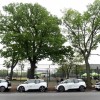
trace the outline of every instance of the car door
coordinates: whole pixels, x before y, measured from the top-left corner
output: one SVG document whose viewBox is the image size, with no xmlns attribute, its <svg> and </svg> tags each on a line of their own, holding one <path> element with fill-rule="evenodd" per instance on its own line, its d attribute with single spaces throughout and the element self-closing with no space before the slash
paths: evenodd
<svg viewBox="0 0 100 100">
<path fill-rule="evenodd" d="M 74 83 L 73 85 L 73 89 L 78 89 L 80 85 L 78 79 L 73 79 Z"/>
<path fill-rule="evenodd" d="M 36 79 L 38 80 L 35 80 L 34 89 L 39 89 L 40 85 L 40 80 Z"/>
<path fill-rule="evenodd" d="M 67 79 L 69 80 L 65 81 L 64 86 L 65 86 L 65 90 L 68 90 L 73 88 L 73 85 L 74 83 L 72 79 Z"/>
<path fill-rule="evenodd" d="M 29 89 L 33 90 L 38 89 L 39 89 L 40 85 L 40 80 L 36 79 L 32 80 L 30 80 L 29 87 Z"/>
<path fill-rule="evenodd" d="M 33 90 L 35 86 L 35 80 L 28 80 L 27 82 L 27 86 L 28 90 Z"/>
</svg>

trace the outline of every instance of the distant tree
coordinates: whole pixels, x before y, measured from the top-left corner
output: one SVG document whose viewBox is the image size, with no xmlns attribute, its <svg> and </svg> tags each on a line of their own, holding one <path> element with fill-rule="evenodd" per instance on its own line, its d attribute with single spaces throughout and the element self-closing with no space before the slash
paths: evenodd
<svg viewBox="0 0 100 100">
<path fill-rule="evenodd" d="M 0 78 L 5 78 L 7 75 L 7 70 L 1 69 L 0 72 Z"/>
<path fill-rule="evenodd" d="M 82 54 L 83 57 L 85 61 L 86 66 L 87 78 L 87 87 L 89 88 L 91 87 L 90 80 L 91 82 L 90 77 L 90 67 L 89 62 L 88 60 L 91 54 L 91 51 L 97 48 L 98 46 L 99 41 L 100 43 L 100 33 L 99 35 L 100 31 L 100 0 L 95 0 L 94 3 L 87 6 L 87 11 L 86 11 L 82 14 L 75 10 L 69 9 L 70 10 L 65 10 L 63 18 L 63 23 L 67 29 L 67 37 L 68 37 L 70 42 L 75 49 L 81 54 Z"/>
<path fill-rule="evenodd" d="M 72 70 L 76 77 L 77 78 L 81 77 L 81 75 L 85 72 L 86 72 L 85 66 L 81 64 L 79 65 L 75 65 Z"/>
<path fill-rule="evenodd" d="M 19 65 L 20 73 L 20 82 L 21 80 L 24 69 L 24 65 L 25 66 L 23 61 L 21 61 L 17 64 Z"/>
<path fill-rule="evenodd" d="M 83 59 L 80 54 L 79 56 L 78 54 L 76 55 L 74 55 L 72 51 L 70 55 L 64 56 L 64 58 L 60 60 L 59 64 L 60 66 L 57 71 L 58 71 L 58 73 L 62 74 L 63 77 L 69 78 L 69 75 L 72 74 L 72 71 L 75 70 L 76 66 L 78 66 L 78 64 L 82 63 Z M 82 66 L 79 66 L 78 69 L 81 69 L 80 67 Z M 78 71 L 77 69 L 77 74 L 78 72 Z M 76 74 L 76 73 L 75 72 L 75 74 Z"/>
<path fill-rule="evenodd" d="M 73 66 L 64 64 L 65 65 L 61 65 L 57 70 L 56 75 L 58 74 L 58 76 L 65 78 L 69 78 L 70 71 L 71 71 Z"/>
<path fill-rule="evenodd" d="M 20 54 L 22 58 L 27 59 L 30 63 L 31 68 L 30 73 L 30 78 L 34 78 L 34 74 L 36 66 L 36 63 L 42 59 L 50 57 L 53 52 L 54 55 L 54 52 L 59 52 L 59 54 L 63 51 L 64 47 L 62 47 L 63 43 L 65 42 L 65 38 L 60 34 L 60 30 L 59 26 L 61 23 L 61 22 L 57 17 L 52 15 L 43 7 L 36 3 L 37 4 L 31 5 L 33 4 L 28 4 L 18 3 L 16 4 L 12 3 L 7 6 L 3 7 L 6 14 L 7 15 L 2 14 L 2 17 L 0 21 L 0 32 L 2 35 L 2 41 L 6 36 L 11 41 L 10 44 L 14 44 L 18 45 L 18 48 L 16 48 L 16 52 L 17 50 L 19 55 Z M 5 42 L 2 43 L 6 46 Z M 6 42 L 8 41 L 7 39 Z"/>
<path fill-rule="evenodd" d="M 2 50 L 1 55 L 5 57 L 5 58 L 8 58 L 4 63 L 4 64 L 7 68 L 11 68 L 9 76 L 9 79 L 12 80 L 13 73 L 13 69 L 14 69 L 18 62 L 19 57 L 17 56 L 15 52 L 11 52 L 10 50 L 11 54 L 12 55 L 7 55 L 7 52 L 6 51 L 3 51 Z M 11 57 L 9 57 L 9 56 L 10 56 Z M 8 56 L 8 57 L 7 57 L 7 56 Z"/>
</svg>

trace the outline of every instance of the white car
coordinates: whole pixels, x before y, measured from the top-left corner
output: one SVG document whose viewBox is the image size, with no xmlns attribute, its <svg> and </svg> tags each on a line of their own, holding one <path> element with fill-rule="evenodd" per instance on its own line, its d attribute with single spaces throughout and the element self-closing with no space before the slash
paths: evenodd
<svg viewBox="0 0 100 100">
<path fill-rule="evenodd" d="M 100 82 L 97 82 L 94 87 L 95 87 L 95 89 L 99 91 L 100 89 Z"/>
<path fill-rule="evenodd" d="M 39 90 L 41 92 L 45 92 L 47 89 L 47 82 L 46 82 L 42 79 L 30 79 L 26 81 L 22 84 L 21 84 L 17 87 L 17 91 L 22 92 L 28 91 L 31 90 Z"/>
<path fill-rule="evenodd" d="M 0 92 L 5 92 L 6 90 L 10 90 L 11 88 L 11 82 L 7 80 L 3 79 L 0 79 Z"/>
<path fill-rule="evenodd" d="M 60 92 L 63 92 L 68 90 L 77 89 L 81 91 L 82 92 L 84 92 L 86 88 L 86 83 L 81 79 L 67 79 L 61 82 L 56 86 L 55 87 L 56 90 Z"/>
</svg>

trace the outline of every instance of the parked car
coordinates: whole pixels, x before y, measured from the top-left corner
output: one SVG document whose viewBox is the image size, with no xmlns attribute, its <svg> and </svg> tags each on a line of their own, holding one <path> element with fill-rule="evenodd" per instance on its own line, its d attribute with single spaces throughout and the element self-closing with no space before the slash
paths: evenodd
<svg viewBox="0 0 100 100">
<path fill-rule="evenodd" d="M 57 91 L 62 92 L 69 90 L 76 89 L 82 91 L 80 92 L 84 92 L 86 88 L 86 83 L 81 79 L 67 79 L 61 82 L 56 86 L 55 87 L 55 88 Z"/>
<path fill-rule="evenodd" d="M 100 82 L 97 82 L 94 86 L 97 91 L 99 91 L 100 89 Z"/>
<path fill-rule="evenodd" d="M 17 87 L 17 91 L 22 92 L 28 91 L 31 90 L 39 90 L 41 92 L 45 92 L 47 89 L 47 82 L 46 82 L 42 79 L 30 79 L 26 81 L 22 84 L 21 84 Z"/>
<path fill-rule="evenodd" d="M 0 92 L 5 92 L 7 89 L 7 91 L 11 89 L 11 82 L 7 80 L 3 79 L 0 79 Z"/>
</svg>

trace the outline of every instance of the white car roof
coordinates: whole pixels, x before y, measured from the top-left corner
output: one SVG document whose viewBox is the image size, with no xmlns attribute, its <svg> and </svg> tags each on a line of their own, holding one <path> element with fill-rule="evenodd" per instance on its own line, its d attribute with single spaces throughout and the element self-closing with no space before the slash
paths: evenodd
<svg viewBox="0 0 100 100">
<path fill-rule="evenodd" d="M 4 79 L 0 79 L 0 81 L 7 81 Z"/>
</svg>

